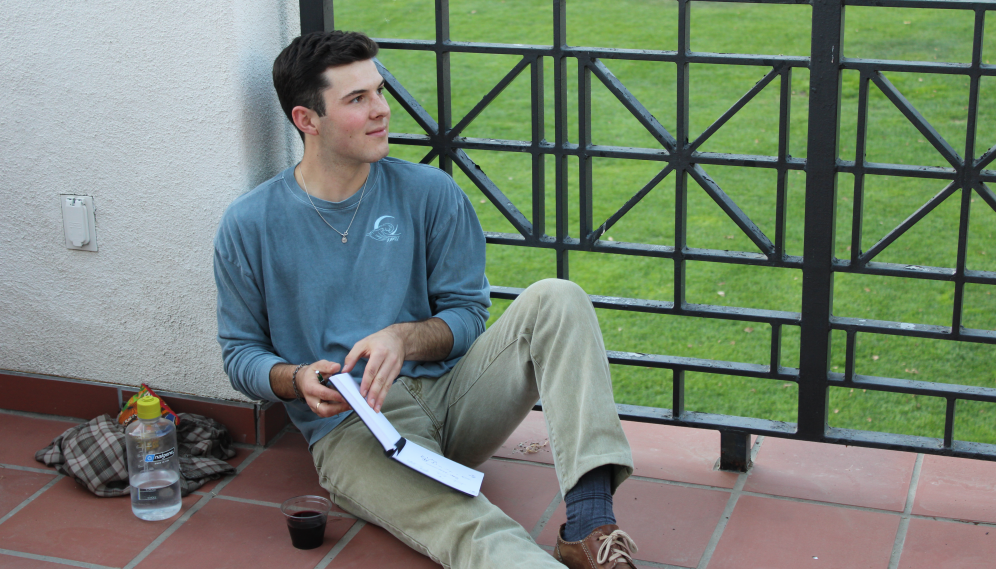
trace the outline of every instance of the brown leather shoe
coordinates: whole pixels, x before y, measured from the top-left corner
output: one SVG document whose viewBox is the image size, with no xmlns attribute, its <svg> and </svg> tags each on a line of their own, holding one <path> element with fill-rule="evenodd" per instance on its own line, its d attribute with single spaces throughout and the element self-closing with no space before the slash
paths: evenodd
<svg viewBox="0 0 996 569">
<path fill-rule="evenodd" d="M 583 540 L 575 542 L 567 542 L 562 539 L 565 523 L 560 529 L 554 554 L 556 559 L 571 569 L 621 569 L 625 568 L 636 569 L 631 555 L 637 551 L 636 545 L 630 537 L 615 524 L 605 525 L 597 528 Z"/>
</svg>

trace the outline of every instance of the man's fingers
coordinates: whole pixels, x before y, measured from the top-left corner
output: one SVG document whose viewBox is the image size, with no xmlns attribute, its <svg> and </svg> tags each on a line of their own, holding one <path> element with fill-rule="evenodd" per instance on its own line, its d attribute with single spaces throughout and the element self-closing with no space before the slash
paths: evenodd
<svg viewBox="0 0 996 569">
<path fill-rule="evenodd" d="M 339 392 L 332 390 L 327 390 L 331 392 L 320 400 L 313 406 L 313 411 L 320 416 L 327 418 L 351 409 L 350 405 L 348 404 Z"/>
<path fill-rule="evenodd" d="M 330 417 L 350 409 L 349 404 L 324 401 L 320 401 L 315 410 L 318 415 L 324 418 Z"/>
<path fill-rule="evenodd" d="M 356 343 L 344 359 L 344 364 L 342 370 L 345 373 L 351 372 L 355 365 L 366 353 L 368 349 L 368 345 L 365 339 Z"/>
<path fill-rule="evenodd" d="M 318 374 L 326 378 L 339 372 L 341 366 L 337 363 L 321 360 L 314 363 L 306 370 L 302 370 L 297 379 L 299 387 L 310 409 L 321 417 L 326 418 L 351 409 L 337 390 L 321 385 Z"/>
<path fill-rule="evenodd" d="M 361 395 L 367 398 L 369 404 L 373 407 L 376 399 L 376 395 L 385 381 L 384 377 L 390 370 L 393 364 L 393 354 L 387 350 L 381 349 L 370 354 L 368 361 L 365 367 L 360 389 Z M 387 380 L 393 380 L 393 377 Z"/>
<path fill-rule="evenodd" d="M 392 385 L 394 380 L 400 374 L 402 362 L 399 360 L 394 362 L 384 377 L 384 383 L 381 390 L 377 395 L 375 403 L 373 407 L 375 411 L 380 412 L 381 407 L 386 398 L 388 391 Z"/>
<path fill-rule="evenodd" d="M 366 396 L 367 402 L 375 411 L 379 411 L 390 387 L 400 371 L 400 366 L 397 357 L 393 354 L 387 353 L 381 359 L 373 375 L 369 391 Z"/>
<path fill-rule="evenodd" d="M 332 375 L 338 373 L 340 369 L 340 365 L 334 362 L 330 362 L 326 360 L 321 360 L 312 365 L 316 370 L 321 372 L 323 376 L 327 376 Z"/>
<path fill-rule="evenodd" d="M 365 397 L 370 397 L 370 389 L 372 389 L 375 379 L 380 376 L 382 368 L 388 365 L 387 360 L 393 356 L 391 352 L 383 347 L 379 346 L 375 349 L 370 351 L 367 355 L 368 360 L 365 367 L 360 387 L 360 394 Z"/>
</svg>

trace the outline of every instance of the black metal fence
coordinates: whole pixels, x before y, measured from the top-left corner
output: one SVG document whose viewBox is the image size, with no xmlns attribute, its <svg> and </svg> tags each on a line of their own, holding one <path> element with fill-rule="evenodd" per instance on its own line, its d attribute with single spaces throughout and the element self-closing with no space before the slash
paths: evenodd
<svg viewBox="0 0 996 569">
<path fill-rule="evenodd" d="M 996 273 L 966 269 L 970 206 L 975 195 L 996 211 L 996 194 L 985 184 L 996 181 L 996 171 L 986 169 L 996 158 L 996 146 L 985 151 L 975 148 L 981 77 L 996 77 L 996 66 L 981 63 L 986 12 L 996 10 L 996 2 L 957 0 L 758 0 L 744 3 L 809 4 L 813 7 L 810 57 L 692 52 L 690 48 L 690 0 L 678 0 L 678 44 L 674 51 L 569 46 L 565 0 L 553 0 L 552 45 L 517 45 L 450 41 L 448 0 L 435 0 L 435 40 L 377 39 L 384 49 L 425 51 L 435 54 L 438 115 L 434 119 L 388 70 L 380 66 L 389 91 L 427 134 L 390 134 L 392 143 L 424 146 L 429 150 L 422 162 L 434 161 L 451 173 L 454 165 L 466 175 L 517 230 L 515 234 L 487 233 L 488 243 L 554 250 L 559 278 L 569 278 L 570 252 L 581 251 L 671 259 L 674 270 L 673 302 L 592 295 L 596 308 L 764 323 L 771 326 L 770 364 L 764 365 L 653 354 L 609 352 L 609 362 L 673 370 L 673 403 L 671 409 L 618 405 L 624 419 L 720 430 L 723 469 L 744 469 L 749 466 L 749 434 L 996 460 L 996 445 L 953 440 L 957 401 L 996 402 L 996 389 L 859 375 L 854 372 L 856 337 L 865 333 L 996 344 L 996 331 L 966 328 L 961 323 L 966 283 L 996 285 Z M 950 9 L 974 13 L 972 58 L 969 64 L 841 58 L 845 6 Z M 833 316 L 832 311 L 835 273 L 849 273 L 953 282 L 955 292 L 950 327 Z M 686 264 L 691 261 L 802 269 L 802 313 L 688 303 L 686 299 Z M 828 427 L 828 390 L 832 387 L 859 387 L 866 390 L 941 397 L 947 404 L 943 439 Z M 685 372 L 702 372 L 798 383 L 798 423 L 685 411 Z M 882 73 L 960 74 L 970 84 L 964 157 L 955 150 Z M 949 164 L 947 168 L 866 162 L 869 83 L 874 83 Z M 945 188 L 868 250 L 861 250 L 864 180 L 870 174 L 950 181 Z M 956 267 L 917 266 L 875 262 L 874 258 L 945 199 L 960 192 L 960 216 Z M 695 140 L 689 140 L 689 63 L 761 66 L 771 70 Z M 767 86 L 778 80 L 780 88 L 777 156 L 699 152 L 703 143 Z M 675 180 L 675 243 L 671 246 L 606 241 L 599 238 L 669 175 Z M 675 133 L 668 132 L 605 64 L 609 59 L 666 62 L 677 68 L 677 119 Z M 598 157 L 648 160 L 660 162 L 660 172 L 609 219 L 596 223 L 592 208 L 592 159 Z M 467 138 L 461 133 L 516 77 L 528 70 L 531 82 L 531 140 L 525 141 Z M 705 171 L 712 164 L 771 169 L 777 173 L 775 230 L 767 236 Z M 758 253 L 689 248 L 686 243 L 688 178 L 707 193 L 762 252 Z M 507 54 L 522 58 L 456 125 L 451 110 L 450 53 Z M 605 85 L 659 143 L 655 149 L 593 145 L 591 137 L 591 77 Z M 467 149 L 528 153 L 532 158 L 532 216 L 527 219 L 466 153 Z M 793 69 L 808 69 L 810 76 L 807 159 L 790 156 L 789 137 Z M 855 162 L 839 157 L 842 71 L 855 69 L 860 75 Z M 792 169 L 806 172 L 803 257 L 786 255 L 787 176 Z M 834 256 L 838 175 L 841 171 L 854 175 L 851 258 L 839 259 Z M 300 0 L 302 32 L 333 28 L 333 0 Z M 781 366 L 782 333 L 785 326 L 801 327 L 800 368 Z M 555 161 L 555 229 L 546 228 L 545 157 Z M 543 74 L 553 73 L 555 125 L 552 142 L 545 131 Z M 846 332 L 845 373 L 830 372 L 831 331 Z M 576 80 L 579 143 L 568 142 L 568 84 Z M 580 227 L 568 227 L 569 175 L 578 177 Z M 514 299 L 522 290 L 493 285 L 493 298 Z M 579 164 L 576 173 L 569 166 L 574 157 Z"/>
</svg>

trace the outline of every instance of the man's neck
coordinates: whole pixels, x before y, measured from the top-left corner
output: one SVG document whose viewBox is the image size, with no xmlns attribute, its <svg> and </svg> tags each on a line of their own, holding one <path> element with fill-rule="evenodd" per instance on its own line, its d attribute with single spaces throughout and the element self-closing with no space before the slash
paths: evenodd
<svg viewBox="0 0 996 569">
<path fill-rule="evenodd" d="M 332 202 L 340 202 L 350 198 L 363 186 L 370 172 L 370 163 L 354 163 L 344 164 L 325 159 L 321 159 L 316 155 L 310 157 L 307 152 L 294 172 L 297 181 L 311 196 Z"/>
</svg>

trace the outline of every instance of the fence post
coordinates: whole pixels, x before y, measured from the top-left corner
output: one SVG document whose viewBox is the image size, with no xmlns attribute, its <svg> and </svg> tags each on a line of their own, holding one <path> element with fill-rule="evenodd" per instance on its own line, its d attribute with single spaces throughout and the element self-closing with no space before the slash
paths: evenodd
<svg viewBox="0 0 996 569">
<path fill-rule="evenodd" d="M 726 471 L 743 472 L 747 472 L 752 465 L 750 458 L 750 436 L 748 433 L 731 431 L 720 431 L 721 437 L 721 447 L 720 470 Z"/>
<path fill-rule="evenodd" d="M 333 7 L 333 0 L 299 0 L 301 31 L 301 35 L 317 31 L 329 31 L 334 29 Z"/>
<path fill-rule="evenodd" d="M 830 324 L 833 302 L 833 265 L 835 234 L 836 189 L 837 180 L 836 167 L 839 138 L 841 75 L 840 61 L 843 36 L 844 10 L 842 0 L 813 0 L 807 159 L 801 328 L 798 434 L 802 438 L 819 441 L 825 436 L 828 412 L 828 373 L 831 335 Z"/>
</svg>

